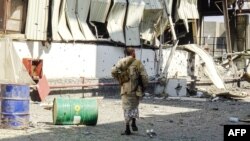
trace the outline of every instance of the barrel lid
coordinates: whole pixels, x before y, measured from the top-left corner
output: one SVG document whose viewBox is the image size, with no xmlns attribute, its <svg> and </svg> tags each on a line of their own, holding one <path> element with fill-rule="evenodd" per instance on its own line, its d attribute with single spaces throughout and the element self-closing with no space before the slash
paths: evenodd
<svg viewBox="0 0 250 141">
<path fill-rule="evenodd" d="M 57 102 L 56 97 L 53 102 L 53 110 L 52 115 L 53 113 L 53 124 L 56 124 L 57 114 Z"/>
</svg>

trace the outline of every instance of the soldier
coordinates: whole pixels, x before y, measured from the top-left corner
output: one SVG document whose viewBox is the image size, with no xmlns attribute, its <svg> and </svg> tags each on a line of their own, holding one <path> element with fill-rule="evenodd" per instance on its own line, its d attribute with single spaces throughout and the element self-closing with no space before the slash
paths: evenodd
<svg viewBox="0 0 250 141">
<path fill-rule="evenodd" d="M 139 102 L 148 83 L 148 76 L 146 71 L 141 61 L 137 60 L 135 55 L 135 51 L 133 48 L 129 47 L 124 50 L 126 57 L 125 57 L 118 61 L 116 65 L 112 67 L 112 71 L 111 73 L 113 77 L 119 81 L 121 88 L 121 92 L 120 92 L 122 103 L 122 107 L 124 112 L 124 116 L 126 125 L 126 128 L 124 132 L 122 132 L 122 135 L 130 135 L 131 133 L 130 128 L 130 124 L 131 120 L 132 122 L 131 126 L 133 131 L 138 131 L 138 127 L 136 125 L 136 120 L 139 116 L 139 109 L 138 111 Z M 126 75 L 121 75 L 121 74 L 125 74 Z"/>
</svg>

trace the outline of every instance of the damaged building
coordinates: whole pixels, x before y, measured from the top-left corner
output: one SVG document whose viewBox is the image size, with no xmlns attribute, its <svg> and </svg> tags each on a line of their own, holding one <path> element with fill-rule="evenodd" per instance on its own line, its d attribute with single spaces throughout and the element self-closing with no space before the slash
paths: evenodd
<svg viewBox="0 0 250 141">
<path fill-rule="evenodd" d="M 111 69 L 119 60 L 125 56 L 124 49 L 128 47 L 135 48 L 136 58 L 142 62 L 149 76 L 149 84 L 146 94 L 146 98 L 155 97 L 159 99 L 166 99 L 170 97 L 190 97 L 209 98 L 213 99 L 222 96 L 238 99 L 249 96 L 250 69 L 249 62 L 250 36 L 250 1 L 245 0 L 131 0 L 0 0 L 0 85 L 11 84 L 24 84 L 30 87 L 30 96 L 32 101 L 47 102 L 49 96 L 58 96 L 79 94 L 83 97 L 108 97 L 119 96 L 119 83 L 111 76 Z"/>
<path fill-rule="evenodd" d="M 229 1 L 227 5 L 231 5 L 231 8 L 227 8 L 227 25 L 224 21 L 223 16 L 223 3 L 218 1 L 209 1 L 209 5 L 204 4 L 205 2 L 195 0 L 189 1 L 158 1 L 146 0 L 134 1 L 120 0 L 116 1 L 106 0 L 96 0 L 78 1 L 56 0 L 35 1 L 21 0 L 11 1 L 1 0 L 1 17 L 0 30 L 2 39 L 1 44 L 2 51 L 6 47 L 6 52 L 10 45 L 13 50 L 10 55 L 16 54 L 18 60 L 11 60 L 13 61 L 23 63 L 30 74 L 25 77 L 31 77 L 37 83 L 44 75 L 51 85 L 61 84 L 74 85 L 63 81 L 68 79 L 79 85 L 83 83 L 83 78 L 91 83 L 103 83 L 113 81 L 111 80 L 106 80 L 111 78 L 110 69 L 116 62 L 120 58 L 124 56 L 122 51 L 124 47 L 129 46 L 136 48 L 136 52 L 138 57 L 144 64 L 149 75 L 155 80 L 163 76 L 169 78 L 173 78 L 177 73 L 179 77 L 190 82 L 199 80 L 198 69 L 201 63 L 206 63 L 206 60 L 199 60 L 200 51 L 196 51 L 195 47 L 191 47 L 191 44 L 195 44 L 205 50 L 218 63 L 222 63 L 227 60 L 227 56 L 234 52 L 243 52 L 247 50 L 249 45 L 249 16 L 248 11 L 249 5 L 246 1 L 244 6 L 239 8 L 239 4 L 234 1 Z M 19 82 L 27 79 L 19 78 L 20 74 L 17 75 L 17 71 L 12 71 L 2 70 L 1 80 L 13 82 Z M 237 54 L 236 61 L 237 71 L 246 68 L 247 62 L 247 56 Z M 5 52 L 1 51 L 3 58 L 0 60 L 9 59 Z M 16 78 L 8 78 L 8 75 L 15 75 Z M 215 69 L 210 76 L 217 73 Z M 220 79 L 219 75 L 214 79 Z M 225 86 L 219 86 L 219 88 L 225 88 Z M 2 62 L 1 66 L 7 65 Z M 18 67 L 13 64 L 12 67 Z M 231 41 L 229 42 L 226 37 Z"/>
</svg>

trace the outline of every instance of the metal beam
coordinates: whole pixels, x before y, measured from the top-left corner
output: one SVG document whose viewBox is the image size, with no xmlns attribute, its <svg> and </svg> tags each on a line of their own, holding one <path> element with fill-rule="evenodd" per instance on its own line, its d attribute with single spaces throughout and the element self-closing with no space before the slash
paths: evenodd
<svg viewBox="0 0 250 141">
<path fill-rule="evenodd" d="M 227 5 L 227 0 L 223 0 L 225 1 L 222 1 L 223 5 L 223 7 L 224 21 L 226 33 L 227 48 L 227 53 L 232 53 L 231 40 L 230 34 L 229 19 L 227 6 L 228 4 Z"/>
</svg>

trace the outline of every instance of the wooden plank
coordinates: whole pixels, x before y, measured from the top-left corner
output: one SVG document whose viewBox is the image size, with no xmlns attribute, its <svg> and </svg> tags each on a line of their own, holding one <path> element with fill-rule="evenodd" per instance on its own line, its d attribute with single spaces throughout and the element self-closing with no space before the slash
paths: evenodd
<svg viewBox="0 0 250 141">
<path fill-rule="evenodd" d="M 198 44 L 198 36 L 197 23 L 195 19 L 193 20 L 192 21 L 192 25 L 193 39 L 195 44 Z"/>
</svg>

